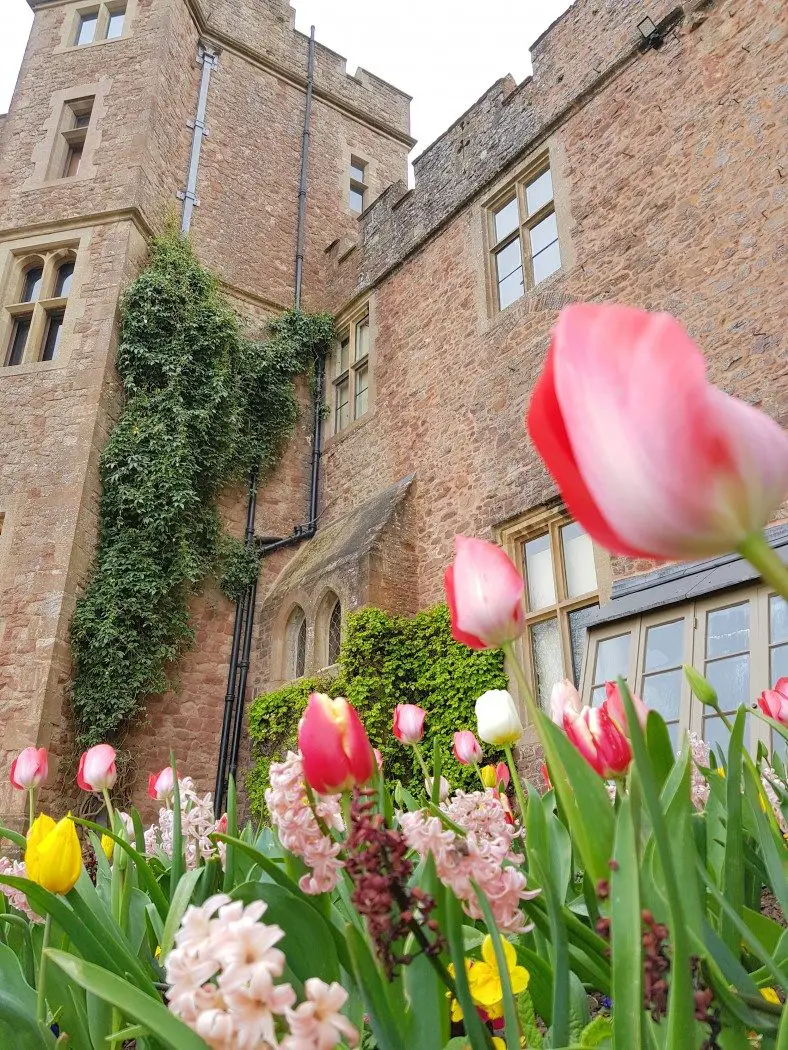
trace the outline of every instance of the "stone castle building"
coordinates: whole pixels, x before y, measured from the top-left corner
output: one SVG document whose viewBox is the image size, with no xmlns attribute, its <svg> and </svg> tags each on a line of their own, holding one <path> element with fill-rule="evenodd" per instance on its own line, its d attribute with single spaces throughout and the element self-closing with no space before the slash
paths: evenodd
<svg viewBox="0 0 788 1050">
<path fill-rule="evenodd" d="M 499 80 L 415 161 L 415 188 L 408 189 L 409 97 L 365 70 L 348 75 L 343 58 L 318 44 L 314 54 L 304 232 L 303 306 L 335 313 L 339 338 L 327 368 L 317 526 L 314 537 L 273 551 L 262 563 L 246 696 L 333 663 L 347 612 L 367 603 L 407 615 L 439 600 L 455 532 L 498 539 L 528 571 L 528 625 L 522 655 L 540 697 L 565 673 L 592 699 L 603 680 L 620 672 L 677 727 L 688 726 L 715 740 L 720 729 L 690 697 L 679 666 L 691 662 L 720 685 L 727 706 L 750 700 L 788 669 L 788 609 L 735 557 L 669 568 L 608 557 L 568 518 L 524 431 L 523 416 L 559 307 L 572 299 L 620 301 L 676 313 L 705 351 L 713 381 L 785 422 L 788 411 L 785 329 L 786 103 L 788 8 L 780 0 L 577 0 L 532 46 L 533 77 Z M 99 454 L 120 407 L 113 364 L 119 294 L 145 263 L 147 240 L 176 208 L 203 264 L 215 271 L 250 333 L 292 303 L 309 40 L 295 30 L 288 0 L 28 0 L 36 15 L 10 111 L 0 121 L 0 770 L 30 742 L 68 755 L 69 618 L 88 575 L 96 534 Z M 145 720 L 128 734 L 140 776 L 166 763 L 170 746 L 206 791 L 215 773 L 234 623 L 234 606 L 210 586 L 192 603 L 197 642 L 177 668 L 178 694 L 150 699 Z M 275 477 L 257 496 L 255 531 L 260 536 L 287 536 L 307 515 L 312 460 L 310 394 L 304 385 L 302 420 Z M 247 495 L 241 487 L 223 497 L 223 513 L 234 533 L 243 534 Z M 775 521 L 770 541 L 788 556 L 788 525 Z M 12 819 L 17 802 L 1 782 L 0 819 Z M 750 744 L 765 730 L 753 719 Z"/>
</svg>

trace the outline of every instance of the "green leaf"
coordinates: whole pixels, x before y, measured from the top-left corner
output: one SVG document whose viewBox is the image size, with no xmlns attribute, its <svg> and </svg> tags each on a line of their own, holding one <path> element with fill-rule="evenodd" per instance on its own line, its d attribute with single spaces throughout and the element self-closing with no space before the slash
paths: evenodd
<svg viewBox="0 0 788 1050">
<path fill-rule="evenodd" d="M 133 861 L 138 874 L 141 886 L 150 897 L 162 917 L 165 918 L 169 907 L 167 899 L 153 874 L 146 858 L 121 836 L 112 831 L 84 818 L 73 817 L 74 822 L 90 829 L 100 835 L 107 835 L 130 856 Z"/>
<path fill-rule="evenodd" d="M 617 816 L 614 852 L 615 866 L 610 875 L 610 910 L 611 932 L 612 982 L 613 1001 L 616 1005 L 613 1015 L 613 1029 L 616 1042 L 629 1050 L 639 1050 L 642 1046 L 642 1007 L 643 999 L 642 976 L 643 972 L 639 883 L 639 865 L 630 800 L 628 796 L 622 802 Z"/>
<path fill-rule="evenodd" d="M 728 753 L 728 764 L 726 780 L 726 802 L 727 816 L 725 830 L 725 845 L 723 867 L 723 891 L 730 908 L 740 917 L 744 901 L 744 855 L 742 821 L 742 760 L 743 738 L 746 711 L 743 706 L 738 709 L 730 737 Z M 739 936 L 727 912 L 721 916 L 720 937 L 734 954 L 738 953 Z"/>
<path fill-rule="evenodd" d="M 12 1035 L 13 1041 L 4 1043 L 9 1048 L 13 1046 L 14 1050 L 37 1050 L 55 1045 L 55 1040 L 50 1031 L 40 1028 L 36 1019 L 36 993 L 25 981 L 19 962 L 14 952 L 6 944 L 0 944 L 0 1026 L 7 1026 Z"/>
<path fill-rule="evenodd" d="M 537 1024 L 536 1014 L 532 997 L 527 989 L 517 997 L 517 1012 L 525 1047 L 541 1050 L 543 1046 L 543 1040 L 541 1032 Z"/>
<path fill-rule="evenodd" d="M 447 990 L 428 957 L 419 949 L 412 933 L 405 942 L 405 953 L 415 953 L 413 961 L 402 970 L 405 994 L 409 1004 L 410 1035 L 409 1040 L 411 1046 L 440 1047 L 447 1041 L 449 1034 L 449 1000 Z"/>
<path fill-rule="evenodd" d="M 520 941 L 515 946 L 519 964 L 524 966 L 528 971 L 530 976 L 528 990 L 537 1012 L 542 1019 L 549 1025 L 552 1020 L 552 1000 L 553 978 L 551 967 L 547 961 Z"/>
<path fill-rule="evenodd" d="M 458 1001 L 463 1013 L 466 1036 L 472 1050 L 491 1050 L 491 1039 L 488 1031 L 479 1018 L 471 995 L 466 972 L 462 930 L 463 926 L 461 907 L 454 894 L 446 889 L 446 932 L 451 960 L 453 965 Z"/>
<path fill-rule="evenodd" d="M 610 1017 L 598 1014 L 582 1031 L 580 1039 L 580 1046 L 584 1048 L 602 1048 L 606 1050 L 613 1047 L 613 1023 Z"/>
<path fill-rule="evenodd" d="M 151 998 L 126 980 L 91 963 L 81 960 L 66 952 L 47 949 L 48 958 L 84 989 L 117 1008 L 129 1022 L 143 1025 L 167 1047 L 173 1050 L 206 1050 L 206 1043 L 164 1006 L 160 1000 Z"/>
<path fill-rule="evenodd" d="M 520 1037 L 519 1026 L 509 973 L 500 933 L 497 927 L 494 915 L 486 896 L 478 885 L 472 880 L 471 882 L 480 908 L 484 917 L 488 932 L 492 940 L 499 980 L 501 981 L 507 1050 L 520 1050 Z"/>
<path fill-rule="evenodd" d="M 227 791 L 227 832 L 229 839 L 238 838 L 237 813 L 237 798 L 235 776 L 229 775 Z M 231 892 L 236 883 L 235 873 L 236 865 L 236 854 L 234 846 L 228 844 L 226 848 L 223 887 L 225 893 Z"/>
<path fill-rule="evenodd" d="M 177 774 L 174 753 L 170 752 L 170 764 L 173 774 L 173 817 L 172 840 L 172 856 L 170 870 L 169 894 L 170 904 L 174 898 L 180 880 L 184 872 L 185 866 L 183 847 L 182 820 L 180 789 Z"/>
<path fill-rule="evenodd" d="M 609 860 L 612 852 L 614 825 L 614 815 L 603 780 L 595 773 L 569 741 L 564 733 L 541 712 L 537 711 L 537 727 L 544 750 L 551 779 L 585 869 L 595 883 L 607 877 Z"/>
<path fill-rule="evenodd" d="M 356 927 L 349 924 L 346 928 L 347 943 L 352 964 L 352 972 L 361 991 L 372 1030 L 376 1040 L 379 1050 L 407 1050 L 403 1034 L 400 1030 L 391 1009 L 379 968 L 363 936 Z"/>
<path fill-rule="evenodd" d="M 191 901 L 196 888 L 203 874 L 203 868 L 195 868 L 185 873 L 181 879 L 172 897 L 159 944 L 161 962 L 163 963 L 172 948 L 175 936 L 179 928 L 184 914 Z"/>
<path fill-rule="evenodd" d="M 661 791 L 668 778 L 675 761 L 672 743 L 664 720 L 658 712 L 650 709 L 647 719 L 645 736 L 648 753 L 653 766 L 657 790 Z"/>
<path fill-rule="evenodd" d="M 585 989 L 576 975 L 571 971 L 569 975 L 570 980 L 569 1037 L 570 1042 L 575 1043 L 579 1042 L 582 1032 L 589 1022 L 590 1018 L 588 999 Z"/>
<path fill-rule="evenodd" d="M 788 878 L 786 878 L 785 845 L 781 840 L 779 831 L 774 831 L 762 807 L 762 789 L 755 771 L 747 763 L 744 775 L 744 788 L 749 814 L 755 829 L 755 836 L 766 867 L 771 888 L 779 902 L 784 914 L 788 915 Z"/>
<path fill-rule="evenodd" d="M 5 838 L 24 851 L 27 844 L 26 839 L 23 835 L 3 826 L 0 826 L 0 841 Z"/>
</svg>

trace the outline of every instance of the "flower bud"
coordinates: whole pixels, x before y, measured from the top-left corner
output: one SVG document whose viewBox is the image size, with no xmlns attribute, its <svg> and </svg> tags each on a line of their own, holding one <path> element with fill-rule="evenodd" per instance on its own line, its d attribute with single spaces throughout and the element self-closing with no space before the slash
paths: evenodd
<svg viewBox="0 0 788 1050">
<path fill-rule="evenodd" d="M 574 685 L 567 677 L 553 685 L 550 698 L 551 716 L 552 721 L 562 727 L 564 714 L 567 710 L 574 714 L 579 713 L 583 705 L 580 695 Z"/>
<path fill-rule="evenodd" d="M 111 789 L 117 780 L 116 759 L 116 751 L 111 745 L 103 743 L 94 746 L 81 755 L 77 778 L 78 787 L 90 792 L 100 792 Z"/>
<path fill-rule="evenodd" d="M 525 628 L 523 602 L 524 581 L 509 557 L 496 544 L 457 535 L 455 560 L 445 571 L 444 584 L 451 616 L 452 634 L 455 640 L 475 649 L 495 648 L 520 636 Z"/>
<path fill-rule="evenodd" d="M 31 790 L 37 788 L 46 780 L 48 773 L 48 754 L 45 748 L 37 749 L 31 746 L 24 749 L 12 763 L 10 771 L 10 783 L 16 790 Z"/>
<path fill-rule="evenodd" d="M 481 761 L 483 757 L 483 751 L 478 741 L 473 733 L 469 730 L 455 732 L 453 740 L 453 754 L 457 761 L 464 765 L 478 765 Z"/>
<path fill-rule="evenodd" d="M 319 794 L 338 793 L 367 782 L 373 775 L 375 759 L 367 735 L 355 710 L 344 697 L 331 698 L 325 694 L 311 693 L 299 726 L 298 743 L 302 758 L 304 778 L 311 788 Z"/>
<path fill-rule="evenodd" d="M 25 856 L 26 876 L 52 893 L 66 894 L 74 887 L 82 870 L 81 846 L 70 814 L 56 823 L 47 815 L 41 814 L 33 823 L 28 834 Z"/>
<path fill-rule="evenodd" d="M 420 742 L 423 736 L 423 725 L 426 715 L 426 710 L 417 705 L 407 704 L 399 704 L 395 707 L 393 725 L 393 734 L 402 743 L 410 745 Z"/>
<path fill-rule="evenodd" d="M 174 791 L 174 778 L 173 771 L 171 766 L 165 766 L 159 773 L 151 774 L 148 781 L 148 794 L 151 798 L 163 801 L 172 798 Z"/>
<path fill-rule="evenodd" d="M 518 741 L 523 731 L 522 725 L 512 696 L 507 690 L 489 690 L 477 699 L 475 709 L 479 737 L 484 741 L 495 746 L 510 746 Z"/>
<path fill-rule="evenodd" d="M 781 677 L 776 683 L 773 689 L 763 691 L 758 700 L 758 704 L 764 715 L 788 727 L 788 677 Z"/>
</svg>

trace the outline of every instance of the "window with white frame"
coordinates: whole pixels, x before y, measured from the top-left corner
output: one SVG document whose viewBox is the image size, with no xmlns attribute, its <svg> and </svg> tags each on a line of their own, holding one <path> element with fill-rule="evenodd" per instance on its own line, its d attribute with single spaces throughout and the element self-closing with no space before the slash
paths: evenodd
<svg viewBox="0 0 788 1050">
<path fill-rule="evenodd" d="M 502 543 L 526 579 L 526 628 L 520 643 L 520 658 L 530 684 L 541 707 L 547 711 L 553 684 L 565 677 L 579 684 L 582 667 L 587 618 L 599 607 L 598 582 L 593 544 L 587 533 L 560 507 L 539 509 L 502 530 Z"/>
<path fill-rule="evenodd" d="M 0 334 L 6 345 L 0 347 L 0 364 L 9 367 L 38 361 L 49 362 L 57 358 L 76 262 L 75 252 L 69 248 L 59 248 L 22 255 L 16 261 L 5 293 L 0 326 Z"/>
<path fill-rule="evenodd" d="M 332 376 L 332 402 L 333 434 L 339 433 L 365 414 L 369 407 L 370 360 L 370 329 L 368 312 L 363 313 L 340 329 L 340 334 L 331 360 Z"/>
<path fill-rule="evenodd" d="M 591 628 L 586 653 L 582 686 L 584 700 L 597 705 L 604 697 L 604 683 L 622 676 L 647 705 L 663 715 L 675 746 L 685 729 L 694 731 L 712 747 L 727 749 L 728 732 L 721 717 L 693 697 L 681 666 L 688 663 L 703 675 L 716 690 L 721 711 L 731 717 L 740 705 L 754 706 L 760 693 L 788 673 L 788 602 L 760 584 L 720 593 L 700 601 L 670 607 Z M 784 746 L 779 738 L 769 739 L 769 728 L 758 718 L 748 714 L 744 740 L 753 752 L 761 739 L 770 747 Z"/>
<path fill-rule="evenodd" d="M 542 165 L 532 169 L 527 176 L 516 181 L 487 209 L 490 270 L 497 309 L 502 310 L 523 296 L 526 290 L 535 286 L 560 268 L 561 258 L 551 172 L 546 159 Z"/>
<path fill-rule="evenodd" d="M 73 41 L 75 46 L 86 46 L 104 41 L 114 40 L 122 36 L 126 17 L 126 4 L 122 2 L 116 3 L 103 3 L 87 8 L 83 8 L 78 11 Z"/>
</svg>

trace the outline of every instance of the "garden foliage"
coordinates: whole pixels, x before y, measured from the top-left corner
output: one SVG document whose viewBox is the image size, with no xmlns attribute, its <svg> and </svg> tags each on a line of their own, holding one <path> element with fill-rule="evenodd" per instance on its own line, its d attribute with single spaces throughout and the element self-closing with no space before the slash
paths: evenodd
<svg viewBox="0 0 788 1050">
<path fill-rule="evenodd" d="M 87 589 L 77 604 L 70 629 L 74 668 L 73 707 L 80 740 L 86 745 L 111 737 L 136 711 L 147 695 L 161 693 L 171 685 L 167 667 L 192 638 L 187 601 L 208 574 L 216 574 L 227 596 L 237 598 L 257 571 L 255 555 L 223 535 L 215 501 L 224 486 L 257 470 L 263 479 L 274 467 L 298 415 L 294 378 L 309 369 L 316 353 L 326 350 L 334 328 L 330 316 L 287 313 L 272 321 L 269 340 L 257 343 L 244 338 L 214 275 L 200 266 L 188 241 L 172 232 L 152 242 L 150 263 L 122 297 L 117 369 L 122 385 L 122 409 L 100 459 L 99 543 Z"/>
<path fill-rule="evenodd" d="M 430 754 L 436 740 L 444 756 L 443 773 L 455 787 L 478 788 L 478 778 L 475 769 L 459 765 L 450 754 L 453 734 L 458 726 L 473 725 L 475 699 L 488 689 L 507 688 L 503 656 L 501 650 L 472 650 L 452 640 L 448 608 L 442 604 L 410 618 L 392 615 L 372 607 L 349 614 L 339 660 L 339 675 L 302 679 L 256 698 L 250 710 L 250 734 L 257 759 L 247 784 L 253 811 L 264 813 L 263 793 L 267 785 L 270 762 L 282 759 L 289 748 L 295 748 L 298 723 L 311 690 L 346 696 L 361 715 L 373 746 L 382 752 L 386 776 L 418 793 L 422 779 L 410 750 L 401 746 L 391 734 L 394 707 L 399 703 L 417 704 L 427 711 L 424 746 Z M 490 747 L 485 753 L 486 762 L 497 762 L 503 754 Z"/>
</svg>

